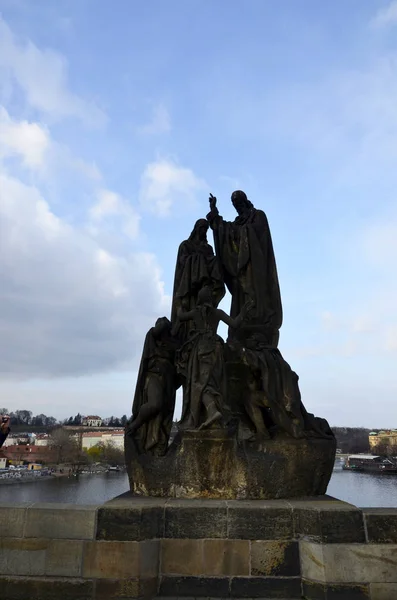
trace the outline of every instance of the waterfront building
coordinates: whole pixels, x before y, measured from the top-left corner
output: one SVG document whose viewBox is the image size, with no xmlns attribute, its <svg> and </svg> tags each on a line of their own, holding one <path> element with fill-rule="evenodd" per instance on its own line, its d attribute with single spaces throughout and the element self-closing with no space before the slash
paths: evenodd
<svg viewBox="0 0 397 600">
<path fill-rule="evenodd" d="M 378 432 L 373 431 L 369 433 L 369 444 L 371 452 L 375 452 L 377 448 L 382 447 L 386 450 L 397 453 L 397 429 L 393 429 L 391 430 L 382 430 Z"/>
<path fill-rule="evenodd" d="M 124 429 L 118 429 L 110 430 L 108 429 L 106 430 L 82 433 L 81 440 L 81 445 L 82 449 L 87 450 L 101 443 L 105 444 L 110 442 L 117 448 L 124 450 Z"/>
<path fill-rule="evenodd" d="M 94 427 L 101 427 L 102 425 L 102 418 L 96 415 L 92 416 L 91 414 L 91 416 L 87 416 L 83 418 L 82 423 L 83 426 Z"/>
<path fill-rule="evenodd" d="M 35 445 L 38 446 L 49 446 L 51 442 L 51 439 L 49 435 L 47 434 L 38 434 L 35 439 Z"/>
</svg>

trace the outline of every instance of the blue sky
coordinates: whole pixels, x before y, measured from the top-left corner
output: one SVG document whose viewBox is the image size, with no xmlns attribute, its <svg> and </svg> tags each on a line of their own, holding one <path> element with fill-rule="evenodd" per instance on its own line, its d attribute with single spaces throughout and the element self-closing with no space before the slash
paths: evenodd
<svg viewBox="0 0 397 600">
<path fill-rule="evenodd" d="M 248 0 L 244 2 L 213 0 L 130 1 L 0 0 L 0 326 L 2 345 L 0 356 L 0 404 L 10 409 L 25 408 L 62 418 L 76 413 L 129 414 L 143 337 L 158 315 L 168 314 L 177 247 L 189 234 L 196 219 L 207 214 L 209 191 L 217 196 L 219 209 L 226 218 L 234 218 L 229 194 L 236 188 L 244 189 L 256 207 L 266 211 L 272 232 L 285 314 L 279 350 L 299 375 L 303 400 L 308 409 L 338 425 L 397 426 L 397 275 L 397 1 L 374 0 L 325 3 L 314 0 L 285 0 L 281 3 Z"/>
</svg>

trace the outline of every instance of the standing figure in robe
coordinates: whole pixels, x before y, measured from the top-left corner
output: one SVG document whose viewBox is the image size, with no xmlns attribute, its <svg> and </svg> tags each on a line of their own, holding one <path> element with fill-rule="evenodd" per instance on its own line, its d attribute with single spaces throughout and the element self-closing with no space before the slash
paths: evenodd
<svg viewBox="0 0 397 600">
<path fill-rule="evenodd" d="M 137 381 L 132 410 L 132 417 L 126 427 L 126 433 L 134 438 L 138 453 L 149 453 L 159 456 L 164 455 L 167 451 L 175 405 L 176 385 L 175 353 L 177 348 L 177 341 L 171 336 L 171 322 L 165 317 L 157 319 L 155 326 L 149 330 L 146 336 Z"/>
<path fill-rule="evenodd" d="M 213 249 L 207 241 L 208 221 L 200 218 L 196 223 L 188 239 L 181 243 L 178 250 L 175 272 L 172 307 L 171 312 L 171 321 L 174 326 L 177 321 L 177 315 L 179 308 L 189 312 L 195 308 L 199 291 L 205 286 L 210 286 L 214 307 L 218 306 L 225 293 L 225 288 L 218 259 L 214 255 Z M 189 322 L 180 323 L 176 334 L 181 342 L 185 342 L 193 325 Z"/>
<path fill-rule="evenodd" d="M 235 191 L 230 198 L 238 214 L 233 222 L 225 221 L 219 214 L 214 196 L 210 195 L 210 211 L 207 218 L 213 231 L 216 254 L 222 266 L 224 280 L 232 298 L 230 314 L 232 318 L 237 316 L 246 302 L 250 299 L 255 304 L 247 320 L 238 331 L 229 330 L 229 339 L 232 340 L 239 336 L 239 341 L 243 342 L 253 333 L 261 335 L 264 342 L 277 347 L 280 328 L 282 324 L 282 306 L 276 265 L 271 236 L 267 218 L 263 211 L 255 209 L 243 191 Z"/>
</svg>

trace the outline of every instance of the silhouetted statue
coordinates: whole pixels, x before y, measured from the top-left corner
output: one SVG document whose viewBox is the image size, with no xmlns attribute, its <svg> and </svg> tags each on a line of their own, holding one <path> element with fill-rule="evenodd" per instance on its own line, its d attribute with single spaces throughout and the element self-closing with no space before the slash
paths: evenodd
<svg viewBox="0 0 397 600">
<path fill-rule="evenodd" d="M 193 310 L 188 311 L 178 310 L 178 320 L 184 322 L 189 321 L 193 322 L 193 329 L 188 340 L 177 353 L 176 361 L 178 372 L 184 377 L 184 389 L 183 406 L 180 427 L 188 429 L 205 428 L 218 421 L 228 413 L 223 349 L 224 343 L 221 337 L 217 335 L 217 328 L 221 320 L 232 328 L 238 328 L 251 306 L 247 303 L 236 318 L 232 318 L 223 311 L 214 306 L 211 288 L 207 286 L 199 290 L 196 306 Z"/>
<path fill-rule="evenodd" d="M 334 464 L 336 441 L 327 422 L 308 413 L 302 404 L 297 375 L 283 358 L 277 347 L 282 319 L 282 307 L 276 265 L 269 226 L 264 212 L 255 209 L 242 190 L 232 193 L 232 202 L 239 216 L 232 222 L 227 222 L 219 214 L 214 196 L 210 195 L 210 211 L 206 220 L 198 219 L 189 238 L 180 244 L 176 264 L 171 315 L 171 322 L 166 318 L 159 319 L 146 336 L 134 399 L 132 419 L 127 423 L 125 441 L 126 462 L 131 490 L 138 495 L 183 498 L 262 499 L 299 497 L 325 494 Z M 175 405 L 176 389 L 183 383 L 183 412 L 174 438 L 169 442 Z M 230 316 L 217 307 L 225 292 L 225 284 L 232 297 Z M 216 332 L 220 321 L 230 328 L 226 344 Z M 209 225 L 213 232 L 216 256 L 206 237 Z"/>
<path fill-rule="evenodd" d="M 234 352 L 248 368 L 245 375 L 245 386 L 243 381 L 238 394 L 241 399 L 240 408 L 245 416 L 245 423 L 249 422 L 251 428 L 254 432 L 257 443 L 261 446 L 263 441 L 274 435 L 277 431 L 281 431 L 296 439 L 312 437 L 334 438 L 327 422 L 323 419 L 319 419 L 307 412 L 301 400 L 298 376 L 284 359 L 277 348 L 265 344 L 254 335 L 246 341 L 244 348 L 239 344 L 232 345 Z"/>
<path fill-rule="evenodd" d="M 176 373 L 174 361 L 177 343 L 171 334 L 171 323 L 165 316 L 157 320 L 154 327 L 150 329 L 146 336 L 138 375 L 132 411 L 132 418 L 126 428 L 126 433 L 134 437 L 139 453 L 149 452 L 156 455 L 163 455 L 167 450 L 175 405 L 176 385 Z"/>
<path fill-rule="evenodd" d="M 282 323 L 282 308 L 278 278 L 271 236 L 267 218 L 263 211 L 255 209 L 243 191 L 235 191 L 230 198 L 238 214 L 233 222 L 225 221 L 219 214 L 214 196 L 210 195 L 210 213 L 206 216 L 213 231 L 216 254 L 222 266 L 224 280 L 232 298 L 230 314 L 233 318 L 238 315 L 243 305 L 251 298 L 255 306 L 238 332 L 229 331 L 229 336 L 232 340 L 238 335 L 242 341 L 254 331 L 261 334 L 264 341 L 274 346 L 278 345 L 279 329 Z"/>
<path fill-rule="evenodd" d="M 179 246 L 175 271 L 172 308 L 171 313 L 171 321 L 175 325 L 178 309 L 188 311 L 195 308 L 199 291 L 205 286 L 210 285 L 214 306 L 217 306 L 225 293 L 225 289 L 219 263 L 212 249 L 207 240 L 208 222 L 204 219 L 200 219 L 196 223 L 188 239 L 182 242 Z M 186 340 L 192 324 L 187 322 L 181 325 L 176 333 L 182 342 Z"/>
</svg>

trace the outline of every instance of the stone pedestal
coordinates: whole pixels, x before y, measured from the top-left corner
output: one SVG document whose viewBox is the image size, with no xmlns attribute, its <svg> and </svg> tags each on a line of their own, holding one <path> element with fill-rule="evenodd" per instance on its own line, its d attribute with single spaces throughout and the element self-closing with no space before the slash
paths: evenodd
<svg viewBox="0 0 397 600">
<path fill-rule="evenodd" d="M 140 600 L 188 598 L 240 599 L 245 598 L 328 600 L 394 600 L 397 596 L 397 509 L 361 509 L 329 497 L 285 500 L 235 500 L 140 498 L 129 492 L 103 505 L 81 506 L 56 503 L 30 504 L 0 504 L 0 587 L 2 600 Z"/>
<path fill-rule="evenodd" d="M 333 469 L 336 445 L 335 439 L 306 438 L 298 440 L 285 436 L 280 436 L 266 441 L 260 451 L 256 449 L 248 442 L 238 443 L 236 435 L 224 430 L 220 429 L 211 431 L 186 431 L 180 432 L 170 446 L 166 456 L 138 455 L 133 439 L 127 435 L 125 440 L 126 460 L 131 490 L 135 495 L 181 498 L 246 499 L 277 499 L 320 495 L 325 493 Z"/>
</svg>

